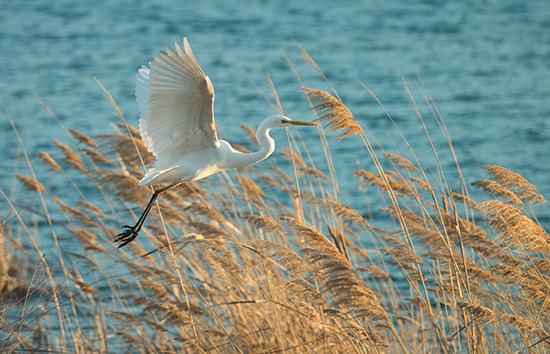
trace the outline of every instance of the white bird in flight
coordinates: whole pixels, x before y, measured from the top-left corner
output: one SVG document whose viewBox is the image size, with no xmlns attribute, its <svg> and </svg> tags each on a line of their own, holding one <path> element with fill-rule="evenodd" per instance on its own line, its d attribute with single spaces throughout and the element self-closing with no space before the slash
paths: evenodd
<svg viewBox="0 0 550 354">
<path fill-rule="evenodd" d="M 227 169 L 255 164 L 269 157 L 275 149 L 275 143 L 269 134 L 269 130 L 294 125 L 316 126 L 314 123 L 294 121 L 284 116 L 277 115 L 266 118 L 259 126 L 256 133 L 257 141 L 262 148 L 259 152 L 242 153 L 233 149 L 228 142 L 218 139 L 213 115 L 214 90 L 210 79 L 205 75 L 195 58 L 186 38 L 183 38 L 183 49 L 177 41 L 175 45 L 176 52 L 169 46 L 165 47 L 166 52 L 160 51 L 149 64 L 150 68 L 142 66 L 136 76 L 136 94 L 140 116 L 139 128 L 143 142 L 149 151 L 156 156 L 157 161 L 138 184 L 148 186 L 169 183 L 169 185 L 155 191 L 135 226 L 123 225 L 124 230 L 113 242 L 120 242 L 118 248 L 122 247 L 133 241 L 139 233 L 153 204 L 162 193 L 183 183 L 198 180 Z"/>
</svg>

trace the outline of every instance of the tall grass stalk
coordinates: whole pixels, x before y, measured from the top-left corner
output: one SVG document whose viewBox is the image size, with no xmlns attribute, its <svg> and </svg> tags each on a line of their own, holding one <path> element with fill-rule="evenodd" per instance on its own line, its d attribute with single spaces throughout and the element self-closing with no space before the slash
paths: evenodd
<svg viewBox="0 0 550 354">
<path fill-rule="evenodd" d="M 115 133 L 92 137 L 70 128 L 71 147 L 56 141 L 57 150 L 42 152 L 34 163 L 10 116 L 29 173 L 25 174 L 19 165 L 17 190 L 7 193 L 1 189 L 4 222 L 0 230 L 0 246 L 5 257 L 0 262 L 1 275 L 0 352 L 15 353 L 34 351 L 57 353 L 547 353 L 550 349 L 550 255 L 548 235 L 531 206 L 548 203 L 535 187 L 518 174 L 498 166 L 483 166 L 488 178 L 473 182 L 463 175 L 443 120 L 420 80 L 419 88 L 449 147 L 457 171 L 445 171 L 424 119 L 405 81 L 405 88 L 431 147 L 434 170 L 422 163 L 399 130 L 413 160 L 389 151 L 354 116 L 334 90 L 330 93 L 306 86 L 287 57 L 311 109 L 313 119 L 322 124 L 318 130 L 326 161 L 314 161 L 298 133 L 289 130 L 287 147 L 261 165 L 223 172 L 201 181 L 185 184 L 165 194 L 158 202 L 138 239 L 119 251 L 112 242 L 122 224 L 131 224 L 151 191 L 137 183 L 153 159 L 141 142 L 139 132 L 126 122 L 114 100 L 101 85 L 122 123 L 112 125 Z M 359 192 L 381 208 L 375 214 L 362 205 L 346 205 L 340 191 L 330 145 L 347 143 L 351 139 L 359 139 L 365 151 L 349 151 L 373 162 L 370 170 L 355 170 Z M 481 189 L 488 197 L 478 202 L 471 199 L 473 187 Z M 284 111 L 272 81 L 267 75 L 279 111 Z M 304 50 L 305 61 L 322 75 L 321 70 Z M 339 134 L 337 141 L 330 142 L 323 127 Z M 56 183 L 45 183 L 48 173 L 57 176 Z M 36 163 L 43 164 L 44 174 L 36 174 Z M 366 91 L 380 103 L 372 91 L 365 86 Z M 456 173 L 458 180 L 448 178 Z"/>
</svg>

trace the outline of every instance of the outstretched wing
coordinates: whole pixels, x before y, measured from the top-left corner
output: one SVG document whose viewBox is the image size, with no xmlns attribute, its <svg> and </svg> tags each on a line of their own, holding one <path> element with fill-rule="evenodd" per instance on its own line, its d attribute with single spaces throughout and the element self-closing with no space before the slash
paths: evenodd
<svg viewBox="0 0 550 354">
<path fill-rule="evenodd" d="M 206 148 L 218 147 L 219 144 L 215 128 L 213 113 L 214 90 L 211 81 L 204 73 L 197 62 L 185 37 L 183 43 L 184 51 L 177 41 L 175 45 L 176 52 L 169 46 L 165 47 L 166 52 L 160 51 L 150 63 L 150 69 L 143 65 L 136 76 L 136 94 L 140 116 L 140 133 L 147 149 L 159 159 L 167 159 L 167 161 L 175 161 L 188 153 L 200 151 Z"/>
</svg>

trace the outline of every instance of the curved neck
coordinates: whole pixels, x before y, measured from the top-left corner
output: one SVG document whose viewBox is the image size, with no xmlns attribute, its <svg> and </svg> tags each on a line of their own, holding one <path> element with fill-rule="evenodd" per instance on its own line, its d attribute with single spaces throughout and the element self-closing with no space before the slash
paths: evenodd
<svg viewBox="0 0 550 354">
<path fill-rule="evenodd" d="M 274 139 L 269 136 L 269 130 L 272 128 L 267 126 L 270 125 L 264 120 L 257 129 L 256 133 L 256 137 L 257 141 L 262 148 L 260 151 L 249 153 L 241 153 L 234 150 L 230 160 L 231 165 L 226 168 L 242 167 L 254 164 L 262 161 L 268 157 L 274 152 L 275 148 L 275 143 Z"/>
</svg>

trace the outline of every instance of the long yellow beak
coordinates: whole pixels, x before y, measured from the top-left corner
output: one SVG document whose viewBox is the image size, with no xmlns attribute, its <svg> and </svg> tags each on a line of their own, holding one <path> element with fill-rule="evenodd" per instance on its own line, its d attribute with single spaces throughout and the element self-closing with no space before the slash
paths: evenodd
<svg viewBox="0 0 550 354">
<path fill-rule="evenodd" d="M 314 123 L 307 122 L 295 121 L 291 121 L 292 126 L 293 125 L 298 125 L 311 126 L 315 126 L 318 124 Z"/>
</svg>

